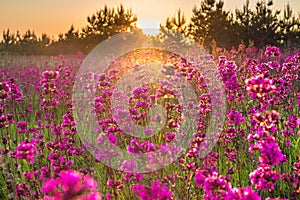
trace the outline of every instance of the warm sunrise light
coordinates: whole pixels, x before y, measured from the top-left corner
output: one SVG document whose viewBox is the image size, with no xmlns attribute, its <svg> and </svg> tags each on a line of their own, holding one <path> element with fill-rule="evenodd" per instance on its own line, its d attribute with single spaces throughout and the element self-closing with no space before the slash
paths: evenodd
<svg viewBox="0 0 300 200">
<path fill-rule="evenodd" d="M 79 29 L 86 25 L 87 21 L 86 18 L 100 9 L 105 5 L 112 7 L 116 7 L 121 3 L 128 8 L 132 8 L 133 13 L 137 15 L 138 19 L 138 23 L 142 28 L 149 27 L 159 27 L 159 23 L 164 23 L 167 17 L 173 16 L 179 8 L 183 11 L 186 17 L 190 17 L 192 13 L 192 8 L 196 5 L 200 5 L 201 0 L 188 0 L 184 1 L 174 0 L 163 0 L 165 1 L 155 0 L 148 1 L 142 0 L 91 0 L 84 2 L 77 0 L 72 1 L 68 0 L 61 1 L 59 0 L 48 0 L 42 1 L 28 0 L 24 1 L 12 0 L 0 1 L 0 41 L 2 38 L 2 31 L 8 28 L 14 32 L 18 30 L 22 33 L 29 29 L 34 30 L 36 34 L 46 33 L 55 37 L 60 33 L 65 33 L 72 24 Z M 274 0 L 274 9 L 282 9 L 289 2 L 292 7 L 295 14 L 299 14 L 300 10 L 300 0 Z M 233 11 L 237 8 L 241 8 L 246 1 L 247 0 L 224 0 L 224 9 Z M 253 8 L 255 4 L 256 0 L 250 0 L 250 6 Z"/>
</svg>

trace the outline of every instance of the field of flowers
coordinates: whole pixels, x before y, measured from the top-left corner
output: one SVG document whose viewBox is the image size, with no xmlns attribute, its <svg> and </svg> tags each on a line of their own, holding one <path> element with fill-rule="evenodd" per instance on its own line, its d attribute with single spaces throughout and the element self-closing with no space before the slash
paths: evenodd
<svg viewBox="0 0 300 200">
<path fill-rule="evenodd" d="M 195 89 L 199 102 L 199 118 L 196 131 L 192 135 L 188 149 L 171 164 L 163 168 L 145 173 L 132 170 L 119 171 L 105 165 L 101 161 L 102 157 L 109 156 L 109 151 L 99 152 L 95 157 L 88 149 L 89 144 L 82 140 L 76 128 L 77 124 L 72 107 L 72 92 L 76 73 L 84 59 L 81 55 L 70 57 L 2 57 L 0 61 L 0 142 L 1 156 L 0 199 L 88 200 L 101 199 L 141 199 L 145 200 L 162 199 L 228 199 L 232 200 L 285 199 L 300 199 L 300 77 L 300 51 L 288 52 L 273 46 L 260 50 L 242 47 L 237 50 L 214 56 L 215 70 L 219 74 L 226 92 L 226 119 L 220 130 L 220 136 L 212 150 L 204 157 L 199 156 L 206 141 L 206 130 L 211 119 L 212 102 L 203 77 L 189 58 L 176 57 L 163 58 L 172 61 L 172 69 L 185 77 Z M 98 81 L 96 98 L 93 103 L 98 114 L 97 119 L 103 132 L 97 136 L 96 144 L 101 144 L 104 134 L 113 146 L 117 146 L 131 153 L 141 153 L 154 152 L 164 147 L 176 139 L 175 131 L 182 123 L 181 113 L 183 109 L 170 89 L 156 84 L 149 84 L 134 89 L 129 101 L 129 113 L 131 121 L 143 127 L 151 120 L 147 114 L 151 105 L 158 102 L 166 111 L 167 119 L 162 130 L 147 140 L 125 134 L 113 118 L 110 102 L 114 86 L 127 69 L 122 69 L 116 61 L 104 74 L 88 74 L 91 79 L 96 77 Z M 142 64 L 131 67 L 143 68 Z M 134 167 L 127 163 L 129 168 Z"/>
</svg>

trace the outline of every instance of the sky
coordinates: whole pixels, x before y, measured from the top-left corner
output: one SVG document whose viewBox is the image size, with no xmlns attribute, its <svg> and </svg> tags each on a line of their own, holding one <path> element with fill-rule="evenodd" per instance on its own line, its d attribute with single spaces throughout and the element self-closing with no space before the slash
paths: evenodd
<svg viewBox="0 0 300 200">
<path fill-rule="evenodd" d="M 77 29 L 80 29 L 86 25 L 87 20 L 87 16 L 90 16 L 98 10 L 102 8 L 106 5 L 110 7 L 116 7 L 121 3 L 127 8 L 131 8 L 133 12 L 137 15 L 138 21 L 137 25 L 141 28 L 158 28 L 160 23 L 165 22 L 166 18 L 174 15 L 179 8 L 183 11 L 186 17 L 190 17 L 192 13 L 192 9 L 195 5 L 199 7 L 201 0 L 89 0 L 85 1 L 79 0 L 0 0 L 0 41 L 2 38 L 2 32 L 9 28 L 12 32 L 16 32 L 18 29 L 23 35 L 27 29 L 34 30 L 36 34 L 46 33 L 51 36 L 55 37 L 60 33 L 65 33 L 69 29 L 72 23 Z M 300 0 L 273 0 L 274 4 L 273 8 L 283 10 L 284 6 L 289 2 L 294 12 L 297 16 L 300 12 Z M 224 0 L 224 9 L 233 11 L 237 8 L 241 8 L 246 1 L 247 0 Z M 250 0 L 251 7 L 254 8 L 255 3 L 258 0 Z"/>
</svg>

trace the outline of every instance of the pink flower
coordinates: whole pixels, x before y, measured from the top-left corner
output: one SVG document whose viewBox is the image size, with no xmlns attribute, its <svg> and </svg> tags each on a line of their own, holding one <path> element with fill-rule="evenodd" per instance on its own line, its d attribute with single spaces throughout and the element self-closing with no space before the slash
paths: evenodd
<svg viewBox="0 0 300 200">
<path fill-rule="evenodd" d="M 59 178 L 55 179 L 51 179 L 46 181 L 45 182 L 42 189 L 42 193 L 47 194 L 51 194 L 51 196 L 46 196 L 41 200 L 66 200 L 64 199 L 73 200 L 79 200 L 83 199 L 88 200 L 101 200 L 101 195 L 97 191 L 97 185 L 96 181 L 91 178 L 91 177 L 87 175 L 83 175 L 77 171 L 71 169 L 66 171 L 61 171 Z"/>
<path fill-rule="evenodd" d="M 252 186 L 248 186 L 244 188 L 232 188 L 228 193 L 224 199 L 227 200 L 261 200 L 261 197 L 250 187 Z"/>
<path fill-rule="evenodd" d="M 265 56 L 270 57 L 279 57 L 281 55 L 280 50 L 278 47 L 274 46 L 269 46 L 267 48 L 266 47 Z"/>
<path fill-rule="evenodd" d="M 143 200 L 167 200 L 172 199 L 173 192 L 172 191 L 167 189 L 167 187 L 158 180 L 155 182 L 150 184 L 150 187 L 147 187 L 141 184 L 138 184 L 134 185 L 132 189 L 135 193 L 138 196 Z"/>
<path fill-rule="evenodd" d="M 24 159 L 28 161 L 29 162 L 33 163 L 34 161 L 34 157 L 38 154 L 36 146 L 36 142 L 34 140 L 28 141 L 29 140 L 24 140 L 17 146 L 16 151 L 12 152 L 12 156 L 18 159 Z"/>
</svg>

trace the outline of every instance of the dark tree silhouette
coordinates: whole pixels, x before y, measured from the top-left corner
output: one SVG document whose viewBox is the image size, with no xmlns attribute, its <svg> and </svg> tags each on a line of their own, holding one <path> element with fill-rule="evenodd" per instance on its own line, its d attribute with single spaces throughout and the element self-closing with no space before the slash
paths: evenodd
<svg viewBox="0 0 300 200">
<path fill-rule="evenodd" d="M 300 47 L 300 13 L 297 19 L 293 13 L 291 6 L 288 4 L 287 4 L 284 9 L 283 15 L 283 19 L 280 20 L 280 26 L 281 30 L 279 33 L 281 37 L 281 41 L 279 42 L 283 43 L 284 46 L 287 47 L 294 45 L 295 46 Z"/>
<path fill-rule="evenodd" d="M 236 22 L 239 27 L 238 33 L 239 31 L 239 36 L 246 44 L 250 40 L 254 41 L 256 47 L 260 48 L 266 45 L 278 45 L 280 38 L 280 28 L 279 17 L 280 11 L 278 10 L 273 11 L 272 7 L 274 1 L 270 0 L 268 2 L 264 1 L 257 1 L 255 9 L 256 10 L 252 11 L 249 9 L 249 0 L 247 0 L 245 6 L 244 4 L 243 10 L 236 10 Z"/>
<path fill-rule="evenodd" d="M 163 48 L 171 49 L 176 50 L 176 49 L 180 43 L 180 48 L 187 48 L 189 44 L 189 40 L 188 33 L 189 35 L 188 28 L 188 22 L 181 9 L 178 9 L 174 15 L 175 16 L 169 17 L 167 18 L 164 24 L 160 24 L 160 30 L 158 35 L 152 36 L 152 38 L 153 42 L 157 45 L 163 45 Z"/>
<path fill-rule="evenodd" d="M 40 54 L 56 55 L 63 54 L 75 54 L 79 51 L 86 53 L 90 52 L 99 43 L 112 36 L 123 31 L 136 29 L 137 16 L 131 10 L 126 8 L 121 4 L 115 8 L 109 8 L 105 6 L 101 9 L 91 16 L 87 17 L 87 26 L 80 31 L 75 29 L 73 24 L 66 33 L 59 34 L 57 40 L 51 40 L 47 35 L 43 35 L 39 39 L 34 32 L 29 30 L 25 32 L 25 34 L 21 36 L 19 32 L 16 34 L 11 33 L 9 29 L 3 32 L 3 39 L 1 43 L 1 47 L 4 51 L 15 54 L 27 54 L 25 55 Z"/>
<path fill-rule="evenodd" d="M 85 47 L 84 51 L 89 51 L 98 44 L 108 38 L 114 35 L 123 31 L 136 29 L 137 16 L 133 13 L 131 9 L 127 9 L 121 4 L 116 8 L 109 8 L 106 6 L 91 16 L 87 17 L 87 21 L 88 23 L 86 27 L 82 29 L 81 37 L 84 38 Z"/>
<path fill-rule="evenodd" d="M 182 9 L 178 9 L 174 16 L 172 17 L 168 17 L 166 20 L 165 24 L 160 24 L 160 29 L 165 30 L 173 30 L 180 33 L 185 34 L 185 35 L 188 34 L 188 24 L 186 18 L 181 10 Z"/>
<path fill-rule="evenodd" d="M 224 4 L 224 0 L 203 0 L 199 7 L 195 6 L 192 11 L 192 17 L 188 20 L 180 9 L 173 16 L 166 19 L 165 23 L 160 25 L 160 32 L 158 36 L 153 38 L 154 41 L 167 40 L 174 41 L 184 44 L 187 36 L 196 40 L 206 49 L 211 53 L 216 46 L 228 49 L 235 47 L 242 43 L 248 46 L 253 43 L 256 47 L 260 48 L 269 45 L 275 45 L 287 48 L 289 47 L 300 48 L 300 14 L 296 17 L 288 3 L 284 8 L 282 17 L 279 10 L 273 10 L 273 0 L 266 0 L 258 1 L 255 8 L 251 10 L 249 4 L 249 0 L 246 1 L 242 9 L 236 9 L 234 14 L 223 9 Z M 22 55 L 45 54 L 49 55 L 70 54 L 75 54 L 79 51 L 87 54 L 97 45 L 101 42 L 114 35 L 123 31 L 132 30 L 136 29 L 137 16 L 130 10 L 121 5 L 111 8 L 105 6 L 92 15 L 87 17 L 87 24 L 83 29 L 76 30 L 73 24 L 66 33 L 62 33 L 58 35 L 57 39 L 50 40 L 50 37 L 43 33 L 40 38 L 31 30 L 26 31 L 23 35 L 18 31 L 12 34 L 9 29 L 3 31 L 3 39 L 0 44 L 0 51 L 13 54 Z"/>
<path fill-rule="evenodd" d="M 220 0 L 221 1 L 211 0 L 205 0 L 201 2 L 200 7 L 196 7 L 196 5 L 193 9 L 193 14 L 191 18 L 191 22 L 189 28 L 189 32 L 198 42 L 204 46 L 207 50 L 212 51 L 212 46 L 211 44 L 214 39 L 219 47 L 220 46 L 227 48 L 229 48 L 237 43 L 236 38 L 237 38 L 235 33 L 233 30 L 232 21 L 233 19 L 229 12 L 223 10 L 224 1 Z"/>
</svg>

